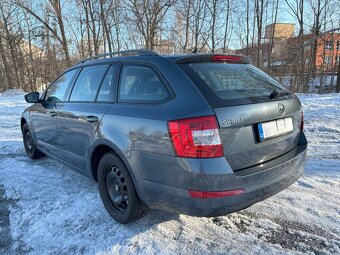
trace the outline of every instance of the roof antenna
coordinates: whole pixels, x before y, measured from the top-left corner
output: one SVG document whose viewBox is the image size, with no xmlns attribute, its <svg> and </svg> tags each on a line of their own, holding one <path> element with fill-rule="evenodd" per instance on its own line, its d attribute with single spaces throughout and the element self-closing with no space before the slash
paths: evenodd
<svg viewBox="0 0 340 255">
<path fill-rule="evenodd" d="M 194 51 L 193 49 L 192 53 L 197 53 L 197 46 L 195 46 Z"/>
</svg>

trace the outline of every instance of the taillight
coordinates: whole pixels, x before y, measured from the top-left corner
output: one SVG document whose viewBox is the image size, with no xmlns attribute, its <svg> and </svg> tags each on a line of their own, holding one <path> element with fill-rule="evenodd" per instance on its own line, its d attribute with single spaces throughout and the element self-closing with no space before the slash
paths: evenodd
<svg viewBox="0 0 340 255">
<path fill-rule="evenodd" d="M 300 131 L 303 131 L 304 127 L 304 114 L 302 110 L 301 114 L 300 129 Z"/>
<path fill-rule="evenodd" d="M 201 158 L 206 158 L 223 157 L 223 148 L 220 137 L 218 124 L 215 116 L 203 116 L 205 117 L 200 117 L 184 119 L 169 121 L 168 126 L 169 133 L 175 153 L 178 157 Z"/>
</svg>

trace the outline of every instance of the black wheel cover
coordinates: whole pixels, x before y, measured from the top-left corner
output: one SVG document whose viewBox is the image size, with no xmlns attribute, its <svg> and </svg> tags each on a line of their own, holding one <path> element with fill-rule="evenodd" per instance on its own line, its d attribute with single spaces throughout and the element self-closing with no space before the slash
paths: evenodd
<svg viewBox="0 0 340 255">
<path fill-rule="evenodd" d="M 105 180 L 105 184 L 107 195 L 110 200 L 112 208 L 112 209 L 118 213 L 125 213 L 123 212 L 127 209 L 128 203 L 128 193 L 127 184 L 124 177 L 122 172 L 120 171 L 118 167 L 114 166 L 108 166 L 105 172 L 106 173 Z"/>
</svg>

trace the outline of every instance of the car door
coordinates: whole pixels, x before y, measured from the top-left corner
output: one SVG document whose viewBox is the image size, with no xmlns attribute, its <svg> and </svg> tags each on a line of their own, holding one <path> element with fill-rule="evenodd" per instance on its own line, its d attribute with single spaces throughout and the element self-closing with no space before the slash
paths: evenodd
<svg viewBox="0 0 340 255">
<path fill-rule="evenodd" d="M 61 104 L 58 110 L 57 123 L 57 144 L 61 158 L 67 162 L 81 169 L 86 169 L 86 160 L 90 144 L 94 134 L 105 112 L 110 108 L 112 104 L 117 65 L 102 64 L 83 67 L 75 82 L 69 97 L 68 101 Z"/>
<path fill-rule="evenodd" d="M 37 141 L 38 146 L 43 150 L 54 155 L 55 155 L 56 137 L 56 118 L 58 106 L 64 100 L 67 91 L 77 71 L 76 68 L 65 73 L 58 78 L 45 92 L 42 98 L 40 103 L 36 104 L 34 108 L 31 112 L 31 118 L 34 131 Z"/>
</svg>

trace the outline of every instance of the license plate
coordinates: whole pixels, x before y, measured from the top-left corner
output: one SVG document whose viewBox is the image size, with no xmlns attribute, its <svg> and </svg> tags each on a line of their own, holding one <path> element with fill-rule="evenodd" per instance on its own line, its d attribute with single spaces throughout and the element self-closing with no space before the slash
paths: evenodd
<svg viewBox="0 0 340 255">
<path fill-rule="evenodd" d="M 293 122 L 291 117 L 287 117 L 289 118 L 285 118 L 267 122 L 259 123 L 258 124 L 258 129 L 260 142 L 264 141 L 264 140 L 279 136 L 293 131 Z"/>
</svg>

